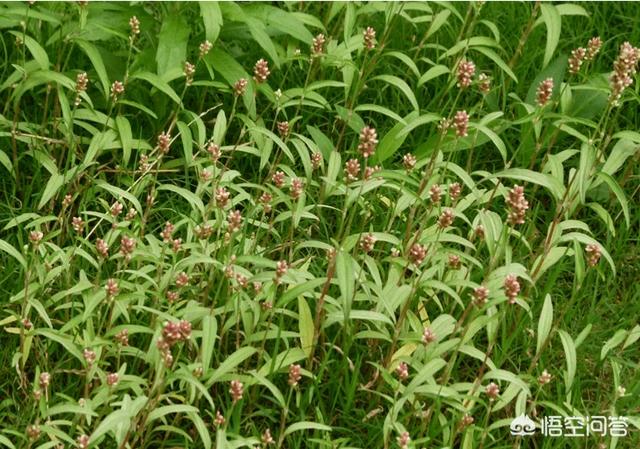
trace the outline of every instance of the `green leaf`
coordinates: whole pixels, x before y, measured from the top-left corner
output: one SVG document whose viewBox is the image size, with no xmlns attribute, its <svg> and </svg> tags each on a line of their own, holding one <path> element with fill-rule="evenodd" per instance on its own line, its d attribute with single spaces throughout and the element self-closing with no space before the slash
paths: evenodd
<svg viewBox="0 0 640 449">
<path fill-rule="evenodd" d="M 612 149 L 606 161 L 600 170 L 612 176 L 622 167 L 627 159 L 635 154 L 640 150 L 640 146 L 638 144 L 640 142 L 625 138 L 621 138 L 616 143 Z M 622 133 L 616 133 L 623 135 Z"/>
<path fill-rule="evenodd" d="M 84 361 L 84 358 L 81 352 L 73 341 L 70 337 L 57 330 L 51 329 L 38 329 L 34 330 L 35 334 L 40 335 L 48 339 L 56 342 L 63 346 L 68 352 L 81 361 Z"/>
<path fill-rule="evenodd" d="M 495 174 L 491 177 L 503 177 L 520 180 L 540 185 L 548 189 L 553 196 L 559 201 L 564 195 L 564 186 L 559 180 L 549 175 L 526 169 L 512 168 Z"/>
<path fill-rule="evenodd" d="M 124 99 L 119 101 L 120 104 L 127 105 L 140 110 L 144 112 L 148 115 L 156 120 L 158 119 L 157 114 L 146 106 L 142 105 L 142 104 Z"/>
<path fill-rule="evenodd" d="M 507 150 L 504 142 L 494 131 L 483 125 L 479 124 L 472 125 L 479 131 L 487 136 L 494 144 L 500 153 L 504 162 L 506 163 L 507 155 Z"/>
<path fill-rule="evenodd" d="M 53 295 L 48 298 L 51 303 L 55 303 L 62 299 L 70 300 L 71 296 L 76 295 L 94 286 L 85 276 L 84 272 L 82 270 L 81 272 L 80 280 L 74 285 L 68 289 L 59 291 Z"/>
<path fill-rule="evenodd" d="M 378 80 L 383 81 L 395 87 L 401 91 L 407 98 L 415 110 L 418 111 L 419 107 L 418 102 L 415 95 L 410 87 L 405 81 L 398 77 L 391 75 L 380 75 L 375 77 L 370 81 L 374 81 Z"/>
<path fill-rule="evenodd" d="M 117 116 L 115 120 L 123 151 L 123 165 L 127 165 L 129 161 L 131 153 L 133 136 L 132 135 L 131 127 L 129 121 L 123 116 Z"/>
<path fill-rule="evenodd" d="M 180 135 L 183 148 L 183 152 L 185 161 L 185 165 L 188 167 L 193 160 L 193 140 L 190 128 L 187 124 L 179 120 L 176 124 L 178 128 Z"/>
<path fill-rule="evenodd" d="M 158 46 L 156 54 L 157 70 L 157 74 L 163 81 L 168 82 L 183 75 L 183 65 L 186 60 L 187 48 L 187 44 L 191 28 L 184 18 L 181 14 L 168 14 L 164 17 L 158 40 Z"/>
<path fill-rule="evenodd" d="M 224 138 L 227 130 L 227 121 L 225 113 L 222 108 L 217 115 L 214 127 L 213 134 L 213 141 L 221 146 L 224 142 Z"/>
<path fill-rule="evenodd" d="M 256 126 L 250 128 L 250 131 L 265 135 L 277 145 L 285 154 L 291 162 L 295 162 L 293 155 L 283 140 L 278 136 L 266 128 Z"/>
<path fill-rule="evenodd" d="M 571 336 L 567 332 L 563 330 L 559 330 L 558 333 L 561 339 L 562 344 L 564 349 L 566 362 L 567 366 L 567 370 L 565 378 L 565 383 L 567 392 L 568 394 L 574 381 L 577 365 L 577 358 L 576 353 L 575 344 Z"/>
<path fill-rule="evenodd" d="M 536 259 L 532 266 L 533 267 L 536 274 L 533 280 L 536 281 L 541 278 L 544 273 L 550 268 L 554 265 L 567 254 L 569 250 L 567 247 L 559 246 L 554 246 L 545 254 L 540 254 Z"/>
<path fill-rule="evenodd" d="M 434 376 L 433 375 L 446 366 L 447 363 L 441 358 L 435 358 L 426 363 L 412 379 L 410 383 L 407 386 L 405 391 L 404 396 L 408 396 L 413 393 L 414 390 L 425 383 Z"/>
<path fill-rule="evenodd" d="M 293 14 L 284 10 L 274 8 L 272 13 L 268 17 L 269 24 L 280 31 L 291 36 L 308 45 L 311 45 L 314 36 L 308 31 L 300 19 Z"/>
<path fill-rule="evenodd" d="M 611 175 L 601 171 L 596 174 L 596 176 L 604 181 L 609 187 L 616 197 L 622 209 L 627 227 L 631 226 L 630 225 L 630 214 L 628 202 L 626 196 L 624 192 L 620 186 Z"/>
<path fill-rule="evenodd" d="M 620 345 L 628 336 L 628 330 L 618 329 L 615 333 L 611 338 L 606 341 L 601 351 L 600 357 L 602 361 L 610 351 Z"/>
<path fill-rule="evenodd" d="M 445 74 L 450 73 L 450 69 L 444 65 L 435 65 L 425 72 L 419 79 L 417 85 L 419 87 L 431 80 L 435 78 Z"/>
<path fill-rule="evenodd" d="M 110 84 L 106 69 L 101 55 L 98 49 L 91 43 L 82 39 L 76 39 L 75 42 L 86 54 L 91 62 L 98 76 L 105 99 L 108 98 L 110 91 Z"/>
<path fill-rule="evenodd" d="M 211 449 L 212 443 L 210 435 L 206 425 L 202 418 L 200 416 L 198 411 L 187 412 L 187 415 L 194 424 L 203 443 L 205 449 Z"/>
<path fill-rule="evenodd" d="M 326 278 L 315 278 L 308 281 L 299 283 L 294 287 L 288 289 L 279 299 L 277 303 L 278 307 L 284 307 L 292 300 L 299 296 L 307 293 L 313 291 L 313 290 L 326 282 Z"/>
<path fill-rule="evenodd" d="M 270 37 L 265 30 L 265 27 L 262 21 L 249 17 L 247 17 L 245 21 L 254 40 L 268 55 L 273 61 L 276 66 L 280 65 L 278 54 L 275 46 Z"/>
<path fill-rule="evenodd" d="M 100 152 L 110 145 L 113 140 L 115 140 L 116 136 L 115 132 L 111 130 L 107 130 L 106 132 L 99 132 L 95 134 L 91 140 L 89 147 L 85 155 L 82 165 L 83 168 L 89 167 L 95 160 L 99 156 Z"/>
<path fill-rule="evenodd" d="M 8 172 L 15 178 L 15 172 L 13 171 L 13 167 L 12 163 L 10 159 L 4 151 L 0 150 L 0 164 L 5 167 Z"/>
<path fill-rule="evenodd" d="M 350 39 L 356 19 L 356 13 L 354 5 L 348 2 L 346 4 L 346 9 L 344 17 L 343 33 L 344 41 L 346 42 Z"/>
<path fill-rule="evenodd" d="M 355 112 L 367 111 L 376 112 L 389 117 L 398 122 L 404 122 L 403 118 L 396 113 L 390 109 L 383 106 L 372 104 L 361 104 L 353 108 Z"/>
<path fill-rule="evenodd" d="M 539 354 L 545 341 L 547 338 L 551 329 L 552 324 L 553 320 L 553 306 L 551 297 L 548 293 L 545 298 L 541 314 L 538 323 L 537 337 L 536 354 Z"/>
<path fill-rule="evenodd" d="M 596 154 L 595 147 L 584 142 L 581 146 L 578 172 L 576 174 L 581 205 L 586 203 L 586 194 L 588 189 L 591 184 L 590 177 L 596 158 Z"/>
<path fill-rule="evenodd" d="M 53 416 L 59 414 L 76 414 L 88 416 L 98 416 L 98 414 L 92 410 L 90 408 L 73 403 L 66 403 L 53 406 L 48 408 L 45 416 L 48 417 Z"/>
<path fill-rule="evenodd" d="M 29 298 L 28 303 L 36 310 L 38 314 L 49 327 L 49 328 L 53 328 L 53 325 L 50 318 L 47 313 L 43 304 L 35 298 Z"/>
<path fill-rule="evenodd" d="M 16 449 L 15 447 L 8 438 L 0 434 L 0 444 L 1 444 L 11 449 Z"/>
<path fill-rule="evenodd" d="M 474 47 L 473 50 L 482 53 L 490 59 L 515 82 L 517 83 L 518 81 L 517 77 L 507 64 L 495 51 L 490 48 L 484 47 Z"/>
<path fill-rule="evenodd" d="M 542 17 L 547 29 L 547 34 L 545 51 L 544 56 L 543 67 L 547 66 L 551 59 L 559 42 L 562 22 L 561 16 L 556 7 L 551 3 L 543 2 L 541 5 L 541 11 Z"/>
<path fill-rule="evenodd" d="M 204 374 L 207 374 L 210 367 L 214 349 L 217 336 L 217 322 L 214 316 L 206 315 L 202 320 L 202 332 L 201 355 Z"/>
<path fill-rule="evenodd" d="M 433 331 L 436 337 L 439 342 L 447 337 L 455 330 L 456 320 L 454 317 L 448 314 L 442 314 L 435 318 L 430 325 L 431 330 Z"/>
<path fill-rule="evenodd" d="M 636 325 L 629 333 L 621 349 L 625 349 L 640 339 L 640 325 Z"/>
<path fill-rule="evenodd" d="M 436 14 L 433 18 L 430 25 L 426 35 L 426 39 L 432 35 L 436 32 L 446 23 L 451 12 L 449 9 L 443 9 Z"/>
<path fill-rule="evenodd" d="M 261 385 L 267 387 L 282 408 L 286 408 L 286 403 L 283 395 L 276 385 L 275 385 L 262 375 L 254 371 L 250 373 Z"/>
<path fill-rule="evenodd" d="M 223 22 L 223 17 L 218 2 L 214 1 L 199 1 L 200 11 L 205 28 L 205 38 L 213 44 L 218 38 Z"/>
<path fill-rule="evenodd" d="M 329 193 L 335 185 L 337 178 L 341 168 L 341 157 L 339 152 L 334 150 L 330 153 L 328 161 L 327 170 L 326 181 L 327 193 Z"/>
<path fill-rule="evenodd" d="M 593 244 L 599 246 L 601 251 L 602 255 L 609 264 L 615 276 L 616 268 L 615 264 L 608 251 L 593 238 L 585 234 L 578 232 L 571 232 L 562 236 L 560 239 L 561 242 L 570 241 L 576 241 L 581 243 L 585 245 Z"/>
<path fill-rule="evenodd" d="M 480 46 L 483 47 L 500 47 L 498 43 L 493 39 L 489 37 L 485 36 L 475 36 L 468 39 L 465 39 L 460 41 L 445 52 L 437 59 L 441 60 L 448 57 L 449 57 L 458 53 L 465 50 Z"/>
<path fill-rule="evenodd" d="M 48 70 L 49 66 L 49 59 L 47 53 L 37 41 L 33 38 L 27 35 L 22 32 L 14 31 L 9 32 L 18 38 L 23 40 L 26 46 L 42 70 Z"/>
<path fill-rule="evenodd" d="M 283 351 L 272 359 L 267 361 L 258 371 L 259 374 L 263 376 L 267 376 L 284 368 L 289 366 L 291 364 L 297 362 L 306 358 L 306 355 L 302 349 L 296 347 L 292 347 Z"/>
<path fill-rule="evenodd" d="M 397 59 L 407 66 L 416 77 L 420 77 L 420 72 L 414 61 L 408 56 L 404 53 L 397 51 L 389 51 L 391 52 L 384 53 L 382 57 L 392 57 Z"/>
<path fill-rule="evenodd" d="M 18 88 L 13 91 L 11 98 L 17 100 L 21 98 L 24 93 L 35 88 L 36 87 L 45 84 L 56 83 L 70 90 L 75 90 L 75 82 L 61 73 L 45 70 L 40 70 L 30 74 L 28 78 L 18 85 Z"/>
<path fill-rule="evenodd" d="M 528 385 L 514 373 L 501 369 L 491 370 L 485 375 L 485 379 L 492 379 L 503 380 L 515 385 L 519 387 L 523 391 L 530 395 L 530 391 Z"/>
<path fill-rule="evenodd" d="M 169 184 L 164 184 L 159 187 L 158 191 L 164 190 L 171 191 L 178 194 L 188 201 L 193 208 L 199 211 L 202 217 L 206 216 L 205 215 L 205 207 L 202 199 L 187 189 L 176 186 Z"/>
<path fill-rule="evenodd" d="M 289 435 L 294 432 L 304 430 L 315 430 L 328 431 L 332 431 L 331 427 L 327 425 L 319 423 L 306 421 L 302 422 L 295 423 L 291 425 L 285 430 L 284 434 L 285 436 Z"/>
<path fill-rule="evenodd" d="M 557 4 L 556 8 L 558 12 L 561 16 L 566 15 L 579 15 L 588 17 L 589 13 L 581 6 L 575 4 L 567 3 Z"/>
<path fill-rule="evenodd" d="M 96 442 L 104 435 L 111 431 L 115 431 L 120 426 L 129 424 L 129 418 L 130 420 L 129 412 L 125 409 L 120 409 L 112 412 L 103 419 L 95 430 L 91 434 L 89 442 L 92 444 Z"/>
<path fill-rule="evenodd" d="M 351 305 L 353 299 L 355 278 L 354 274 L 354 262 L 351 256 L 347 253 L 341 250 L 336 254 L 336 275 L 341 295 L 344 318 L 345 323 L 349 320 Z"/>
<path fill-rule="evenodd" d="M 577 348 L 583 343 L 586 338 L 590 333 L 593 327 L 593 326 L 590 322 L 580 333 L 576 338 L 575 341 L 575 347 Z"/>
<path fill-rule="evenodd" d="M 131 425 L 131 418 L 137 415 L 148 402 L 147 396 L 138 396 L 133 402 L 129 395 L 125 393 L 124 399 L 120 401 L 121 408 L 112 412 L 103 419 L 95 430 L 91 434 L 89 442 L 90 446 L 94 445 L 104 435 L 112 431 L 115 433 L 117 446 L 121 444 L 125 434 L 127 433 Z"/>
<path fill-rule="evenodd" d="M 613 237 L 617 236 L 616 235 L 616 228 L 613 220 L 611 216 L 607 210 L 603 206 L 598 203 L 591 202 L 586 204 L 590 208 L 596 213 Z"/>
<path fill-rule="evenodd" d="M 536 105 L 536 95 L 540 82 L 547 78 L 552 78 L 554 82 L 554 86 L 552 94 L 552 98 L 557 97 L 560 91 L 568 65 L 568 58 L 564 55 L 560 55 L 550 64 L 540 71 L 532 81 L 527 92 L 526 103 L 530 105 Z M 576 89 L 572 85 L 572 90 Z M 593 97 L 593 95 L 589 95 L 589 97 Z"/>
<path fill-rule="evenodd" d="M 429 113 L 416 117 L 416 113 L 412 113 L 408 115 L 402 120 L 407 124 L 398 135 L 398 137 L 402 137 L 408 134 L 418 127 L 437 121 L 441 118 L 440 116 L 435 114 Z"/>
<path fill-rule="evenodd" d="M 321 131 L 317 128 L 310 125 L 307 125 L 307 130 L 313 139 L 314 142 L 318 147 L 322 154 L 324 160 L 328 160 L 334 149 L 334 146 L 330 139 Z"/>
<path fill-rule="evenodd" d="M 24 213 L 12 219 L 4 226 L 3 230 L 7 230 L 27 221 L 31 221 L 36 220 L 41 218 L 41 215 L 31 212 L 27 212 L 29 213 Z"/>
<path fill-rule="evenodd" d="M 149 72 L 140 72 L 135 74 L 130 77 L 131 80 L 140 79 L 148 82 L 154 87 L 165 94 L 175 102 L 178 104 L 182 104 L 180 98 L 167 82 L 163 81 L 159 76 Z"/>
<path fill-rule="evenodd" d="M 392 157 L 404 142 L 406 140 L 407 134 L 402 135 L 402 132 L 406 127 L 405 123 L 399 122 L 388 132 L 384 136 L 380 141 L 375 152 L 374 157 L 377 162 L 382 162 L 390 157 Z"/>
<path fill-rule="evenodd" d="M 141 205 L 137 198 L 133 194 L 118 187 L 110 184 L 100 179 L 96 179 L 94 182 L 96 186 L 105 190 L 111 193 L 117 201 L 118 200 L 125 199 L 131 203 L 138 212 L 139 214 L 143 214 L 143 210 Z"/>
<path fill-rule="evenodd" d="M 347 123 L 347 124 L 355 133 L 359 133 L 360 131 L 365 125 L 364 121 L 360 115 L 355 112 L 337 104 L 334 104 L 334 107 L 340 119 L 341 120 Z"/>
<path fill-rule="evenodd" d="M 640 143 L 640 132 L 638 132 L 630 130 L 625 130 L 615 133 L 612 137 L 615 139 L 625 140 L 629 140 L 637 144 Z"/>
<path fill-rule="evenodd" d="M 213 384 L 221 380 L 222 377 L 234 369 L 245 360 L 257 352 L 256 348 L 250 347 L 244 347 L 239 349 L 229 356 L 221 363 L 217 369 L 215 369 L 211 376 L 207 381 L 206 386 L 209 387 Z"/>
<path fill-rule="evenodd" d="M 64 175 L 57 173 L 51 176 L 45 187 L 40 200 L 38 204 L 38 209 L 42 209 L 58 192 L 64 183 L 65 179 Z"/>
<path fill-rule="evenodd" d="M 224 79 L 231 86 L 240 79 L 243 78 L 247 80 L 252 78 L 239 63 L 231 56 L 218 48 L 214 48 L 204 58 Z M 254 89 L 254 83 L 249 82 L 247 86 L 246 92 L 243 97 L 243 101 L 249 112 L 249 116 L 255 116 L 256 111 Z"/>
<path fill-rule="evenodd" d="M 310 308 L 303 296 L 298 296 L 299 322 L 299 329 L 301 346 L 308 358 L 311 355 L 313 346 L 314 328 L 314 323 Z"/>
<path fill-rule="evenodd" d="M 168 414 L 196 412 L 199 410 L 195 407 L 190 405 L 182 404 L 174 404 L 156 408 L 152 410 L 149 414 L 147 418 L 147 423 L 151 423 L 155 420 L 165 416 Z"/>
<path fill-rule="evenodd" d="M 311 179 L 313 169 L 309 153 L 309 151 L 316 152 L 317 146 L 311 141 L 307 138 L 298 134 L 294 135 L 299 136 L 301 139 L 296 138 L 291 138 L 290 141 L 296 149 L 298 157 L 299 157 L 305 172 L 306 179 Z M 304 143 L 303 143 L 302 139 L 304 139 Z"/>
<path fill-rule="evenodd" d="M 26 260 L 21 253 L 17 251 L 14 247 L 4 240 L 0 239 L 0 250 L 8 254 L 14 258 L 22 265 L 25 270 L 27 269 L 27 264 Z"/>
<path fill-rule="evenodd" d="M 373 311 L 365 310 L 351 310 L 349 318 L 352 320 L 362 320 L 366 321 L 379 322 L 391 325 L 393 325 L 393 323 L 389 317 L 381 313 Z M 332 312 L 327 315 L 324 324 L 326 326 L 328 326 L 343 319 L 343 315 L 339 312 Z"/>
<path fill-rule="evenodd" d="M 227 440 L 226 433 L 226 431 L 224 427 L 222 427 L 216 430 L 216 449 L 232 449 Z"/>
</svg>

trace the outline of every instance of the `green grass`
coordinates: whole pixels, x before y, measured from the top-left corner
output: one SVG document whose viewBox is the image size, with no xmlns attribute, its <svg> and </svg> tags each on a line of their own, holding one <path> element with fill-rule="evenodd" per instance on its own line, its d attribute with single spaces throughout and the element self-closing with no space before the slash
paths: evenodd
<svg viewBox="0 0 640 449">
<path fill-rule="evenodd" d="M 634 3 L 324 3 L 46 3 L 1 5 L 0 149 L 0 448 L 81 447 L 84 434 L 93 448 L 398 448 L 403 432 L 409 432 L 411 448 L 637 448 L 640 444 L 640 359 L 638 311 L 640 295 L 639 101 L 637 75 L 614 108 L 610 100 L 609 77 L 623 41 L 640 46 L 640 8 Z M 509 432 L 510 420 L 524 412 L 539 422 L 545 416 L 628 416 L 630 436 L 575 438 L 513 437 Z M 602 50 L 575 75 L 568 72 L 567 57 L 594 36 L 602 37 Z M 508 223 L 508 197 L 514 184 L 523 185 L 528 206 L 522 225 Z M 439 123 L 465 109 L 471 116 L 467 138 L 441 132 Z M 467 90 L 456 86 L 456 68 L 463 57 L 476 63 L 474 82 Z M 373 156 L 365 159 L 358 147 L 363 126 L 375 127 L 378 139 Z M 553 96 L 545 106 L 536 105 L 536 89 L 549 76 L 554 80 Z M 508 303 L 503 284 L 508 274 L 516 274 L 520 287 L 515 305 Z M 256 60 L 266 58 L 271 72 L 265 84 L 251 79 Z M 190 338 L 168 334 L 167 321 L 190 322 Z M 76 75 L 86 71 L 90 84 L 76 107 Z M 594 267 L 587 264 L 586 246 L 596 243 L 604 254 Z M 376 29 L 376 47 L 367 51 L 361 38 L 367 25 Z M 137 239 L 130 261 L 119 252 L 123 236 Z M 321 55 L 311 56 L 311 39 L 322 32 L 326 39 Z M 473 290 L 488 285 L 488 304 L 473 305 Z M 353 158 L 360 164 L 356 180 L 345 179 L 345 163 Z M 179 252 L 159 235 L 172 222 Z M 172 140 L 166 155 L 157 146 L 160 132 L 170 132 Z M 109 91 L 114 80 L 125 81 L 125 92 L 114 100 Z M 241 211 L 240 229 L 228 231 L 229 212 Z M 249 80 L 246 94 L 234 96 L 233 85 L 240 77 Z M 484 389 L 493 380 L 501 389 L 496 401 L 490 401 Z M 244 383 L 243 399 L 234 402 L 230 381 Z M 182 74 L 185 60 L 196 65 L 193 85 Z M 109 242 L 109 257 L 101 257 L 95 245 L 99 237 Z M 296 363 L 303 372 L 296 388 L 287 382 Z M 118 281 L 119 292 L 109 298 L 104 290 L 109 278 Z M 490 93 L 479 91 L 479 73 L 490 76 Z M 455 211 L 454 223 L 439 227 L 445 208 Z M 360 244 L 369 232 L 377 238 L 369 253 Z M 463 185 L 458 201 L 448 194 L 449 183 Z M 430 188 L 437 184 L 443 189 L 440 202 L 431 201 Z M 423 329 L 433 329 L 438 340 L 422 344 Z M 130 17 L 140 18 L 140 35 L 131 35 Z M 126 328 L 130 345 L 122 346 L 114 337 Z M 199 45 L 208 38 L 212 51 L 199 58 Z M 219 186 L 229 191 L 228 205 L 215 196 Z M 210 158 L 210 143 L 221 146 L 220 160 Z M 410 376 L 401 380 L 396 367 L 407 362 Z M 270 212 L 259 199 L 265 191 L 272 195 Z M 41 372 L 51 373 L 50 386 L 38 385 Z M 416 168 L 404 167 L 405 155 L 416 155 Z M 125 207 L 118 217 L 109 212 L 115 200 Z M 449 255 L 460 257 L 461 270 L 450 268 Z M 180 272 L 188 273 L 189 285 L 175 285 Z M 281 170 L 286 178 L 279 188 L 271 176 Z M 296 195 L 290 181 L 303 180 L 302 194 Z M 85 348 L 96 352 L 93 365 L 82 356 Z M 291 133 L 279 134 L 278 123 L 287 120 Z M 107 374 L 120 373 L 116 386 L 108 386 Z M 84 218 L 82 232 L 74 230 L 73 217 Z M 538 379 L 545 369 L 553 377 L 543 386 Z M 483 240 L 474 234 L 479 223 L 486 229 Z M 35 245 L 31 231 L 42 231 L 43 239 Z M 28 426 L 38 426 L 39 435 L 29 439 Z M 216 412 L 224 414 L 225 424 L 215 425 Z M 267 428 L 275 441 L 262 441 Z M 365 169 L 380 168 L 364 180 Z M 198 235 L 208 223 L 211 235 Z M 462 426 L 466 413 L 475 421 Z"/>
</svg>

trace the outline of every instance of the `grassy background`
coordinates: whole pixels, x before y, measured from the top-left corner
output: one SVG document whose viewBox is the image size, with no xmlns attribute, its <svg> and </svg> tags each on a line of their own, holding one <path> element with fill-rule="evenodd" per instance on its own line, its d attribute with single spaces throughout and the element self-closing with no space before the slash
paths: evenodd
<svg viewBox="0 0 640 449">
<path fill-rule="evenodd" d="M 640 185 L 637 153 L 627 163 L 619 176 L 631 213 L 630 227 L 623 224 L 622 213 L 614 198 L 606 192 L 593 198 L 609 210 L 615 222 L 614 236 L 592 212 L 581 211 L 576 218 L 586 222 L 596 237 L 610 253 L 619 273 L 614 277 L 603 263 L 576 287 L 572 259 L 564 259 L 545 275 L 539 287 L 539 299 L 549 292 L 554 299 L 554 325 L 575 337 L 591 325 L 591 330 L 577 349 L 578 368 L 569 403 L 580 413 L 593 415 L 608 414 L 614 404 L 619 414 L 640 415 L 640 347 L 637 343 L 624 350 L 617 348 L 604 360 L 599 357 L 602 346 L 620 329 L 629 330 L 638 324 L 640 292 Z M 363 394 L 360 388 L 373 374 L 367 340 L 353 340 L 341 331 L 327 330 L 327 340 L 341 346 L 339 350 L 328 345 L 306 389 L 297 398 L 296 420 L 325 422 L 337 428 L 332 444 L 296 436 L 288 447 L 381 447 L 385 413 L 369 418 L 377 395 Z M 603 38 L 603 50 L 590 71 L 593 76 L 583 82 L 596 82 L 608 73 L 621 41 L 640 44 L 640 9 L 636 3 L 601 2 L 582 5 L 590 16 L 563 16 L 561 39 L 550 67 L 555 70 L 562 66 L 570 51 L 597 34 Z M 178 15 L 193 26 L 189 47 L 191 55 L 204 33 L 197 5 L 158 3 L 151 5 L 90 5 L 92 17 L 100 16 L 121 34 L 126 34 L 128 17 L 136 13 L 143 21 L 142 42 L 130 70 L 154 68 L 161 23 L 167 16 Z M 469 101 L 479 117 L 500 109 L 510 118 L 521 113 L 506 93 L 525 99 L 549 69 L 541 70 L 546 32 L 543 24 L 534 28 L 514 69 L 519 83 L 507 82 L 503 71 L 492 71 L 499 93 L 480 104 L 480 95 Z M 49 174 L 37 160 L 27 155 L 26 144 L 13 162 L 19 175 L 17 180 L 3 170 L 0 177 L 0 228 L 21 214 L 36 210 Z M 34 404 L 26 405 L 13 362 L 17 336 L 2 332 L 0 342 L 0 423 L 15 439 L 38 413 Z M 493 355 L 495 364 L 515 373 L 527 371 L 537 341 L 529 330 L 535 330 L 542 306 L 542 300 L 531 303 L 531 317 L 523 313 L 516 322 L 504 321 Z M 501 53 L 508 62 L 528 21 L 533 3 L 486 3 L 479 19 L 490 21 L 500 34 Z M 396 50 L 412 56 L 424 26 L 409 27 L 387 4 L 387 14 L 359 4 L 356 31 L 370 24 L 378 30 L 391 26 L 386 51 Z M 169 123 L 173 104 L 166 97 L 150 96 L 148 86 L 141 84 L 127 89 L 127 97 L 146 105 L 159 115 L 157 120 L 133 109 L 126 109 L 135 135 L 154 143 L 154 137 Z M 215 45 L 231 55 L 248 71 L 264 52 L 241 24 L 231 21 L 224 26 Z M 536 397 L 540 404 L 563 405 L 566 393 L 561 379 L 566 357 L 559 339 L 555 339 L 543 354 L 539 364 L 553 372 L 556 380 Z M 105 168 L 121 163 L 117 156 L 101 154 L 99 170 L 87 173 L 77 184 L 64 186 L 59 195 L 78 188 L 86 205 L 97 205 L 101 194 L 92 185 L 92 175 L 121 186 L 131 181 L 128 175 L 110 174 Z M 245 411 L 252 419 L 236 416 L 230 420 L 229 433 L 260 435 L 260 422 L 267 422 L 276 427 L 279 416 L 270 400 L 256 398 Z M 228 113 L 233 98 L 219 75 L 213 80 L 222 84 L 187 90 L 183 97 L 185 110 L 202 111 L 208 105 L 220 104 Z M 369 80 L 357 103 L 382 105 L 403 117 L 413 109 L 399 90 Z M 24 95 L 17 117 L 38 133 L 47 128 L 52 119 L 42 114 L 55 107 L 47 100 L 45 88 Z M 453 102 L 444 76 L 418 88 L 413 79 L 411 85 L 423 111 L 445 113 Z M 68 74 L 77 69 L 91 70 L 91 63 L 81 51 L 60 39 L 46 46 L 55 69 Z M 321 20 L 332 38 L 342 40 L 345 16 L 344 9 L 332 17 L 333 6 L 326 3 L 292 4 L 277 4 L 285 10 L 300 10 Z M 6 310 L 0 320 L 17 312 L 8 299 L 22 288 L 21 268 L 12 257 L 0 255 L 0 294 Z M 147 229 L 157 235 L 166 220 L 190 216 L 190 206 L 174 196 L 161 197 Z M 272 71 L 270 91 L 304 86 L 307 73 L 301 61 L 291 61 Z M 429 140 L 434 135 L 435 127 L 422 127 L 411 134 L 396 154 L 382 165 L 397 168 L 406 152 L 429 155 Z M 441 31 L 428 41 L 420 56 L 428 59 L 457 43 L 462 21 L 453 15 Z M 126 68 L 127 50 L 123 40 L 105 38 L 102 53 L 110 80 L 119 79 Z M 307 108 L 295 128 L 303 134 L 307 125 L 316 126 L 334 139 L 339 125 L 335 111 Z M 638 89 L 635 82 L 617 120 L 616 130 L 638 130 Z M 531 211 L 530 235 L 545 231 L 555 212 L 541 191 Z M 21 64 L 9 23 L 2 26 L 4 63 L 0 75 L 2 83 L 14 70 L 9 64 Z M 477 147 L 472 170 L 498 171 L 504 166 L 495 149 L 486 145 Z M 522 443 L 524 448 L 596 447 L 592 440 L 531 439 Z M 11 88 L 0 92 L 4 104 L 1 146 L 10 156 L 12 113 Z M 423 428 L 406 428 L 414 435 L 431 435 L 435 440 L 414 447 L 444 447 L 447 442 L 439 431 L 446 426 L 434 419 Z M 256 158 L 241 155 L 233 163 L 245 182 L 266 180 L 266 172 L 256 174 Z M 407 68 L 392 57 L 382 57 L 372 68 L 373 73 L 407 77 Z M 329 216 L 318 225 L 311 224 L 310 232 L 327 242 L 339 229 L 338 217 Z M 68 20 L 68 27 L 78 22 L 76 4 L 55 4 L 37 7 Z M 176 162 L 177 173 L 159 177 L 159 181 L 195 187 L 195 174 Z M 387 226 L 383 202 L 374 202 L 371 222 L 358 217 L 354 230 L 372 224 L 376 229 Z M 523 128 L 509 126 L 502 135 L 510 154 L 525 143 Z M 457 364 L 455 378 L 471 380 L 480 364 L 474 359 Z M 502 428 L 484 443 L 484 447 L 505 448 L 515 445 Z M 0 231 L 0 237 L 19 249 L 28 244 L 25 232 Z M 396 121 L 378 113 L 368 117 L 382 136 Z M 314 79 L 341 79 L 341 69 L 329 65 L 318 68 Z M 344 105 L 343 89 L 332 89 L 324 95 L 330 105 Z M 53 27 L 32 25 L 42 44 L 55 36 Z M 616 443 L 619 449 L 640 447 L 638 432 Z M 258 98 L 258 109 L 274 114 L 268 91 Z M 576 145 L 570 136 L 562 135 L 553 149 L 559 151 Z M 244 124 L 238 121 L 229 124 L 227 137 L 238 138 Z M 57 393 L 76 399 L 76 386 L 55 380 L 66 387 Z M 465 167 L 468 151 L 452 153 L 451 161 Z M 598 112 L 598 104 L 587 103 L 581 114 L 589 119 Z M 357 133 L 349 132 L 344 147 L 347 152 L 357 146 Z M 480 56 L 473 58 L 480 70 L 489 70 L 491 62 Z M 94 93 L 95 108 L 106 113 L 106 101 Z M 489 27 L 478 22 L 473 30 L 484 35 L 493 35 Z M 464 19 L 468 4 L 456 3 L 451 6 Z M 342 208 L 342 200 L 328 198 L 325 206 Z M 208 79 L 206 68 L 199 66 L 196 80 Z M 624 385 L 627 395 L 616 399 L 616 385 Z M 56 359 L 44 346 L 39 357 Z M 427 61 L 415 59 L 424 74 Z M 278 49 L 291 53 L 293 43 Z M 614 380 L 614 366 L 619 368 L 619 378 Z M 455 419 L 444 412 L 438 419 Z M 280 325 L 287 329 L 287 321 L 281 317 Z M 263 5 L 242 5 L 259 9 Z M 224 352 L 215 357 L 224 361 Z M 323 268 L 315 267 L 319 277 Z M 180 444 L 169 439 L 165 444 Z M 434 10 L 445 9 L 435 4 Z"/>
</svg>

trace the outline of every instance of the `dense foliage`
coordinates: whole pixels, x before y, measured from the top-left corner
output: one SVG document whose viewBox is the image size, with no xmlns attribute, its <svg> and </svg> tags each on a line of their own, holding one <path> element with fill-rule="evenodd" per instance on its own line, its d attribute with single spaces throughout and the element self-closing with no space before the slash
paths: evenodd
<svg viewBox="0 0 640 449">
<path fill-rule="evenodd" d="M 33 2 L 0 4 L 3 61 L 0 76 L 0 236 L 1 348 L 0 446 L 38 448 L 375 448 L 638 447 L 640 372 L 638 212 L 638 67 L 640 31 L 637 5 L 524 3 L 201 3 Z M 511 436 L 510 420 L 523 413 L 539 423 L 543 416 L 626 415 L 631 434 L 571 439 Z"/>
</svg>

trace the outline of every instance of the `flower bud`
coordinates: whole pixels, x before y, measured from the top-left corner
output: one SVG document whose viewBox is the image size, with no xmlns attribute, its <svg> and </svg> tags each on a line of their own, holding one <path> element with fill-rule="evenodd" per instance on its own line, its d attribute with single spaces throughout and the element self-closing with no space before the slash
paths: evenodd
<svg viewBox="0 0 640 449">
<path fill-rule="evenodd" d="M 254 69 L 254 80 L 259 84 L 266 82 L 271 72 L 269 70 L 268 63 L 265 59 L 261 59 L 256 62 Z"/>
</svg>

